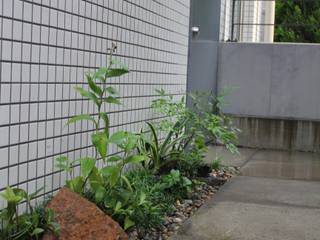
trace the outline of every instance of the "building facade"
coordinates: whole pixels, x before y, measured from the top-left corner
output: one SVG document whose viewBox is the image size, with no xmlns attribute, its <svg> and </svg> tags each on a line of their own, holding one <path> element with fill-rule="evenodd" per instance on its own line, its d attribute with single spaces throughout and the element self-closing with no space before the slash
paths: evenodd
<svg viewBox="0 0 320 240">
<path fill-rule="evenodd" d="M 220 30 L 220 40 L 223 41 L 255 42 L 273 42 L 274 34 L 275 8 L 275 1 L 265 0 L 221 0 Z"/>
</svg>

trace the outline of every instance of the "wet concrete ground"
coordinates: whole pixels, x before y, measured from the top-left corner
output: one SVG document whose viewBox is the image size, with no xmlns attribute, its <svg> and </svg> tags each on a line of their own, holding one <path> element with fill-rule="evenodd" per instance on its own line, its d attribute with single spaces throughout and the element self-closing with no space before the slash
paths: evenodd
<svg viewBox="0 0 320 240">
<path fill-rule="evenodd" d="M 206 159 L 209 163 L 217 156 L 224 156 L 223 163 L 241 167 L 241 175 L 234 178 L 228 183 L 204 206 L 190 219 L 185 222 L 177 235 L 171 239 L 179 240 L 247 240 L 320 240 L 320 155 L 310 153 L 275 151 L 247 149 L 240 149 L 241 156 L 231 156 L 220 147 L 210 148 L 209 155 Z"/>
</svg>

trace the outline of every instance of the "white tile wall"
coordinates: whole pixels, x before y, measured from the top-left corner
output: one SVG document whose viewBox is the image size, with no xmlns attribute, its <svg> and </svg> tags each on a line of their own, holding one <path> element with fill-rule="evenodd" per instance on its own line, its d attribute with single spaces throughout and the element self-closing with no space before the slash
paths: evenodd
<svg viewBox="0 0 320 240">
<path fill-rule="evenodd" d="M 186 89 L 189 11 L 189 0 L 0 0 L 0 152 L 0 190 L 9 185 L 22 187 L 31 192 L 43 186 L 45 187 L 45 193 L 51 193 L 63 185 L 66 175 L 54 169 L 54 159 L 62 153 L 72 158 L 92 154 L 93 150 L 89 140 L 92 128 L 91 124 L 81 123 L 68 127 L 63 127 L 69 116 L 85 113 L 94 113 L 93 106 L 74 92 L 73 87 L 84 84 L 84 73 L 106 64 L 106 51 L 113 41 L 118 45 L 117 58 L 127 64 L 131 72 L 126 76 L 109 80 L 110 85 L 118 89 L 122 97 L 122 106 L 109 106 L 105 110 L 110 112 L 112 131 L 123 129 L 136 132 L 142 127 L 144 121 L 155 118 L 150 108 L 150 102 L 156 98 L 155 89 L 162 88 L 171 94 L 178 95 L 183 94 Z M 113 147 L 110 153 L 118 151 Z"/>
</svg>

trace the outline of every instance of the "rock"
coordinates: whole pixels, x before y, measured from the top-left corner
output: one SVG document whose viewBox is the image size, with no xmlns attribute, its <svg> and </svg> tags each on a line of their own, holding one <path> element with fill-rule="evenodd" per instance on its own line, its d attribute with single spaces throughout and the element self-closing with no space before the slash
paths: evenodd
<svg viewBox="0 0 320 240">
<path fill-rule="evenodd" d="M 184 204 L 191 205 L 193 204 L 193 201 L 189 199 L 185 200 L 184 199 Z"/>
<path fill-rule="evenodd" d="M 177 217 L 183 219 L 185 217 L 183 213 L 184 212 L 177 212 L 176 215 Z M 185 211 L 185 210 L 184 209 L 184 211 Z"/>
<path fill-rule="evenodd" d="M 181 223 L 184 221 L 182 219 L 177 217 L 178 218 L 174 218 L 173 221 L 175 223 Z"/>
<path fill-rule="evenodd" d="M 188 207 L 186 210 L 187 213 L 190 213 L 192 211 L 192 207 Z"/>
<path fill-rule="evenodd" d="M 210 176 L 206 178 L 201 178 L 201 181 L 203 181 L 207 183 L 208 185 L 215 186 L 219 186 L 223 185 L 226 181 L 226 179 L 219 177 Z"/>
<path fill-rule="evenodd" d="M 66 188 L 62 188 L 54 198 L 49 202 L 48 207 L 55 212 L 55 221 L 60 224 L 60 236 L 56 237 L 50 233 L 45 233 L 43 240 L 77 240 L 81 239 L 92 240 L 127 240 L 128 237 L 122 228 L 110 217 L 103 212 L 94 204 L 77 194 L 72 192 Z"/>
</svg>

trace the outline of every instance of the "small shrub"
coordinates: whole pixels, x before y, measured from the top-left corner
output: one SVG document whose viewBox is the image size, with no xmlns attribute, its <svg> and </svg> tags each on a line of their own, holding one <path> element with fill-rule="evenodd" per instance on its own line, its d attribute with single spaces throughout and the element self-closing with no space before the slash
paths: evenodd
<svg viewBox="0 0 320 240">
<path fill-rule="evenodd" d="M 147 123 L 149 127 L 150 131 L 150 136 L 143 132 L 141 132 L 140 137 L 140 141 L 138 145 L 138 153 L 148 156 L 148 161 L 144 162 L 143 166 L 147 169 L 152 170 L 156 173 L 161 171 L 171 165 L 176 165 L 176 163 L 182 156 L 183 151 L 180 146 L 184 136 L 178 137 L 174 137 L 175 133 L 175 130 L 170 130 L 167 134 L 164 141 L 161 141 L 159 137 L 160 133 L 152 123 Z M 173 129 L 180 128 L 180 122 L 177 122 Z"/>
<path fill-rule="evenodd" d="M 192 181 L 190 180 L 186 177 L 182 176 L 179 170 L 170 170 L 172 171 L 168 174 L 161 177 L 161 182 L 160 180 L 163 190 L 165 190 L 170 195 L 175 197 L 175 199 L 180 199 L 187 198 L 192 189 Z"/>
<path fill-rule="evenodd" d="M 195 177 L 198 173 L 204 169 L 203 159 L 207 150 L 205 142 L 210 141 L 217 142 L 222 144 L 233 153 L 237 153 L 237 148 L 236 146 L 238 129 L 234 127 L 230 117 L 223 114 L 221 108 L 224 103 L 224 98 L 225 92 L 216 97 L 210 93 L 199 93 L 189 94 L 192 106 L 189 109 L 185 104 L 184 96 L 179 100 L 175 100 L 172 96 L 168 96 L 163 90 L 158 90 L 160 98 L 152 102 L 152 107 L 159 113 L 167 117 L 160 123 L 158 128 L 152 127 L 153 137 L 148 139 L 142 146 L 145 146 L 144 150 L 151 160 L 149 163 L 149 169 L 155 166 L 158 172 L 161 164 L 167 165 L 167 171 L 177 168 L 185 175 L 189 177 Z M 167 136 L 163 142 L 159 141 L 158 135 L 162 132 L 166 132 Z M 161 144 L 171 145 L 165 153 L 160 151 Z"/>
<path fill-rule="evenodd" d="M 217 171 L 221 170 L 223 167 L 221 161 L 221 157 L 220 157 L 216 158 L 216 159 L 212 161 L 211 165 L 211 169 Z"/>
<path fill-rule="evenodd" d="M 28 195 L 24 190 L 17 188 L 13 188 L 7 187 L 5 191 L 1 195 L 3 199 L 7 202 L 7 207 L 0 212 L 0 222 L 3 222 L 3 227 L 0 231 L 0 239 L 6 239 L 11 240 L 17 239 L 21 240 L 38 239 L 42 236 L 45 231 L 50 231 L 58 236 L 60 228 L 58 224 L 54 222 L 54 213 L 51 209 L 45 210 L 44 206 L 40 206 L 34 209 L 31 204 L 31 200 L 38 194 L 40 190 L 32 194 Z M 26 201 L 27 205 L 27 212 L 23 214 L 19 215 L 18 210 L 18 205 L 24 201 Z"/>
<path fill-rule="evenodd" d="M 125 176 L 131 187 L 129 189 L 123 185 L 119 183 L 112 190 L 107 192 L 104 199 L 98 205 L 101 209 L 118 221 L 123 228 L 127 230 L 135 226 L 138 231 L 142 232 L 150 229 L 159 227 L 163 223 L 163 219 L 166 213 L 170 211 L 173 202 L 173 199 L 167 196 L 158 181 L 157 177 L 150 172 L 142 170 L 128 172 Z"/>
</svg>

